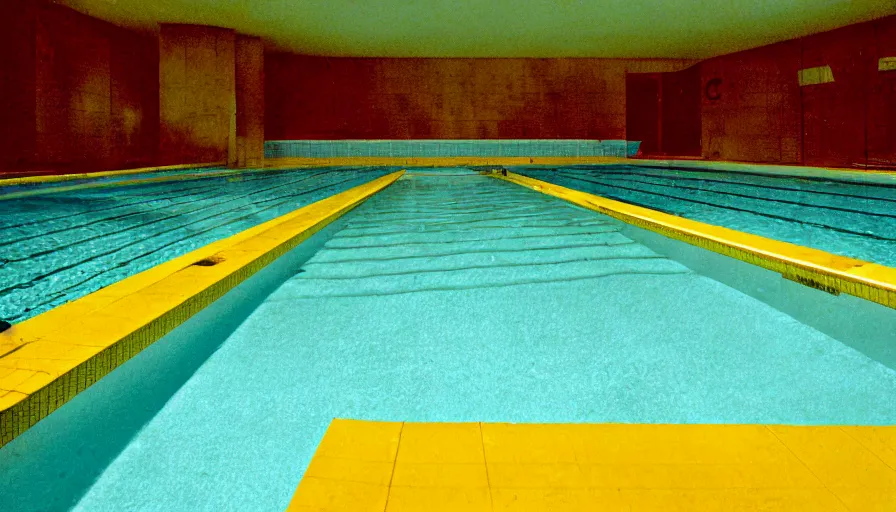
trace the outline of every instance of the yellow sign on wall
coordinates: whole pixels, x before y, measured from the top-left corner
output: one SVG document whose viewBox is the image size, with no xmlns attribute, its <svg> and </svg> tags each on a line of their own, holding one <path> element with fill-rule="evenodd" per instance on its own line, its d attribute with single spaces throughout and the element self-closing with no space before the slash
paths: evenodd
<svg viewBox="0 0 896 512">
<path fill-rule="evenodd" d="M 809 68 L 799 70 L 798 75 L 800 87 L 820 84 L 834 82 L 834 77 L 830 66 L 821 66 L 817 67 Z"/>
<path fill-rule="evenodd" d="M 879 71 L 896 71 L 896 56 L 892 57 L 883 57 L 879 59 L 879 63 L 878 68 Z"/>
</svg>

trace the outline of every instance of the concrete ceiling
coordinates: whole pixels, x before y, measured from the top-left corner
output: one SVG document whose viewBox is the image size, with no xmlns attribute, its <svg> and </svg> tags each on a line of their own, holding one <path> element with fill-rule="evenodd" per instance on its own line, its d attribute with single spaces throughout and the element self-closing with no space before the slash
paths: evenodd
<svg viewBox="0 0 896 512">
<path fill-rule="evenodd" d="M 78 10 L 119 25 L 154 30 L 159 22 L 192 23 L 233 28 L 242 33 L 261 36 L 271 48 L 318 55 L 404 57 L 596 57 L 705 58 L 819 32 L 896 13 L 896 0 L 418 0 L 60 0 Z"/>
</svg>

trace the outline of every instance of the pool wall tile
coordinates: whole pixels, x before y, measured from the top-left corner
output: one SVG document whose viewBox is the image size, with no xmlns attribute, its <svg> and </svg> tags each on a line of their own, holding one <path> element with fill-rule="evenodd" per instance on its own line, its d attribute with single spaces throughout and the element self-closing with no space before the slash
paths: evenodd
<svg viewBox="0 0 896 512">
<path fill-rule="evenodd" d="M 641 142 L 618 140 L 391 140 L 287 140 L 283 141 L 266 141 L 265 146 L 265 158 L 310 158 L 357 157 L 574 157 L 609 156 L 622 158 L 635 156 Z"/>
</svg>

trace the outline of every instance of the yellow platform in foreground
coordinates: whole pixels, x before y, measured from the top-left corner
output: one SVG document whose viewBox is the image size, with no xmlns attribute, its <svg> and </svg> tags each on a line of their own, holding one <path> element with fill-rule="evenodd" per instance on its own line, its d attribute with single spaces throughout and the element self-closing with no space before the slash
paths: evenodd
<svg viewBox="0 0 896 512">
<path fill-rule="evenodd" d="M 374 422 L 336 419 L 331 423 L 289 506 L 289 511 L 597 511 L 773 511 L 782 510 L 831 511 L 896 511 L 896 427 L 805 427 L 750 425 L 683 425 L 426 423 Z"/>
<path fill-rule="evenodd" d="M 0 334 L 0 448 L 120 365 L 222 296 L 234 287 L 336 219 L 402 176 L 403 171 L 384 176 L 314 203 L 161 264 L 18 324 Z"/>
</svg>

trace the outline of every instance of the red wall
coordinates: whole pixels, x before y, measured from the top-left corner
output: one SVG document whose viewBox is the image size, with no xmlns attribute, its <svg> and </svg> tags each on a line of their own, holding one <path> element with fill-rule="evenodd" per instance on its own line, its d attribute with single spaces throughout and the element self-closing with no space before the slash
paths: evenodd
<svg viewBox="0 0 896 512">
<path fill-rule="evenodd" d="M 700 107 L 701 89 L 700 66 L 696 65 L 680 71 L 660 73 L 630 73 L 626 75 L 626 135 L 628 140 L 641 141 L 640 151 L 641 155 L 686 156 L 699 156 L 701 152 L 701 111 Z"/>
<path fill-rule="evenodd" d="M 683 71 L 687 63 L 593 59 L 365 59 L 312 57 L 284 54 L 266 56 L 266 135 L 267 139 L 550 138 L 626 138 L 626 73 L 662 73 L 658 90 L 662 102 L 657 111 L 657 152 L 672 155 L 701 155 L 714 159 L 848 167 L 856 165 L 896 163 L 896 98 L 896 72 L 879 72 L 876 65 L 880 57 L 896 56 L 896 15 L 892 17 L 711 59 Z M 799 87 L 798 70 L 826 65 L 832 68 L 835 82 Z M 708 99 L 704 88 L 711 79 L 721 79 L 720 99 Z M 647 107 L 640 102 L 650 99 L 629 97 L 629 120 Z M 630 140 L 653 120 L 630 126 Z"/>
<path fill-rule="evenodd" d="M 34 116 L 36 99 L 35 74 L 35 9 L 31 8 L 28 0 L 10 0 L 0 2 L 0 16 L 5 22 L 0 34 L 0 168 L 17 168 L 27 166 L 33 157 L 35 130 Z"/>
<path fill-rule="evenodd" d="M 258 158 L 261 139 L 424 138 L 626 138 L 626 73 L 664 73 L 658 90 L 664 102 L 656 111 L 662 153 L 682 155 L 696 150 L 697 138 L 704 158 L 835 166 L 896 165 L 896 72 L 878 72 L 878 58 L 896 56 L 896 16 L 704 61 L 693 68 L 690 61 L 587 59 L 381 59 L 312 57 L 289 54 L 263 55 L 257 40 L 245 39 L 242 54 L 233 31 L 208 27 L 162 28 L 160 39 L 126 30 L 44 1 L 8 0 L 0 3 L 0 14 L 7 22 L 0 36 L 0 164 L 1 168 L 94 170 L 229 159 L 232 164 Z M 835 82 L 800 87 L 796 75 L 801 68 L 831 65 Z M 710 79 L 722 79 L 720 100 L 709 100 L 703 90 Z M 628 114 L 637 113 L 641 99 L 629 96 Z M 631 124 L 629 138 L 636 139 L 638 128 Z"/>
<path fill-rule="evenodd" d="M 0 40 L 0 56 L 3 60 L 2 96 L 4 104 L 0 122 L 0 160 L 5 168 L 23 169 L 42 168 L 90 170 L 130 167 L 149 164 L 155 161 L 157 124 L 157 74 L 153 66 L 157 59 L 154 40 L 56 5 L 13 1 L 4 5 L 0 13 L 7 22 Z"/>
<path fill-rule="evenodd" d="M 641 141 L 639 151 L 643 155 L 660 153 L 661 135 L 661 108 L 660 101 L 662 88 L 661 83 L 663 73 L 632 73 L 626 75 L 626 136 L 628 140 Z"/>
<path fill-rule="evenodd" d="M 711 59 L 701 63 L 702 86 L 702 139 L 703 157 L 730 160 L 799 163 L 801 156 L 801 117 L 800 92 L 797 77 L 799 68 L 800 48 L 799 43 L 787 42 Z M 707 99 L 705 92 L 707 81 L 720 78 L 722 82 L 717 91 L 721 97 L 716 100 Z"/>
<path fill-rule="evenodd" d="M 691 63 L 686 61 L 615 60 L 603 59 L 383 59 L 310 57 L 287 54 L 267 55 L 265 62 L 266 94 L 265 136 L 269 140 L 292 139 L 402 139 L 559 138 L 624 139 L 625 135 L 625 72 L 655 72 L 679 69 Z"/>
<path fill-rule="evenodd" d="M 152 72 L 152 64 L 156 59 L 153 40 L 61 7 L 46 5 L 38 10 L 36 33 L 37 62 L 36 71 L 37 92 L 35 162 L 56 167 L 70 165 L 116 168 L 152 163 L 154 159 L 157 89 L 157 75 Z"/>
<path fill-rule="evenodd" d="M 262 39 L 252 37 L 238 36 L 236 42 L 236 78 L 235 85 L 237 110 L 236 114 L 237 164 L 241 167 L 251 167 L 263 165 L 264 151 L 264 51 Z"/>
<path fill-rule="evenodd" d="M 158 44 L 153 36 L 138 36 L 122 29 L 117 29 L 110 40 L 110 83 L 111 87 L 110 124 L 111 160 L 108 167 L 115 169 L 153 165 L 157 162 L 159 142 L 159 107 Z"/>
<path fill-rule="evenodd" d="M 888 160 L 892 165 L 896 151 L 896 97 L 894 93 L 895 72 L 878 72 L 878 58 L 896 55 L 896 15 L 876 21 L 850 26 L 824 33 L 710 59 L 700 64 L 703 85 L 713 78 L 722 79 L 721 98 L 715 101 L 702 97 L 702 139 L 703 155 L 708 158 L 764 162 L 775 162 L 844 167 Z M 800 87 L 797 79 L 799 69 L 830 65 L 835 82 Z"/>
<path fill-rule="evenodd" d="M 873 73 L 868 93 L 867 122 L 867 145 L 869 164 L 873 165 L 888 162 L 892 165 L 896 163 L 896 71 Z M 879 56 L 896 56 L 896 15 L 874 25 L 874 30 L 876 51 Z"/>
<path fill-rule="evenodd" d="M 701 152 L 701 77 L 699 65 L 681 71 L 662 74 L 661 120 L 662 130 L 661 150 L 664 154 L 674 156 L 699 156 Z"/>
<path fill-rule="evenodd" d="M 190 162 L 210 162 L 227 161 L 229 155 L 235 157 L 236 153 L 230 150 L 236 139 L 235 120 L 236 113 L 235 96 L 235 33 L 228 29 L 191 25 L 173 25 L 163 24 L 159 34 L 160 119 L 160 161 L 163 165 Z"/>
<path fill-rule="evenodd" d="M 243 38 L 242 60 L 237 57 L 233 30 L 183 25 L 163 25 L 160 36 L 130 31 L 42 0 L 7 0 L 0 3 L 0 15 L 8 23 L 0 34 L 0 172 L 87 171 L 129 168 L 152 165 L 222 161 L 237 164 L 236 68 L 240 65 L 242 91 L 241 122 L 243 165 L 258 165 L 263 154 L 263 45 L 257 38 Z"/>
</svg>

